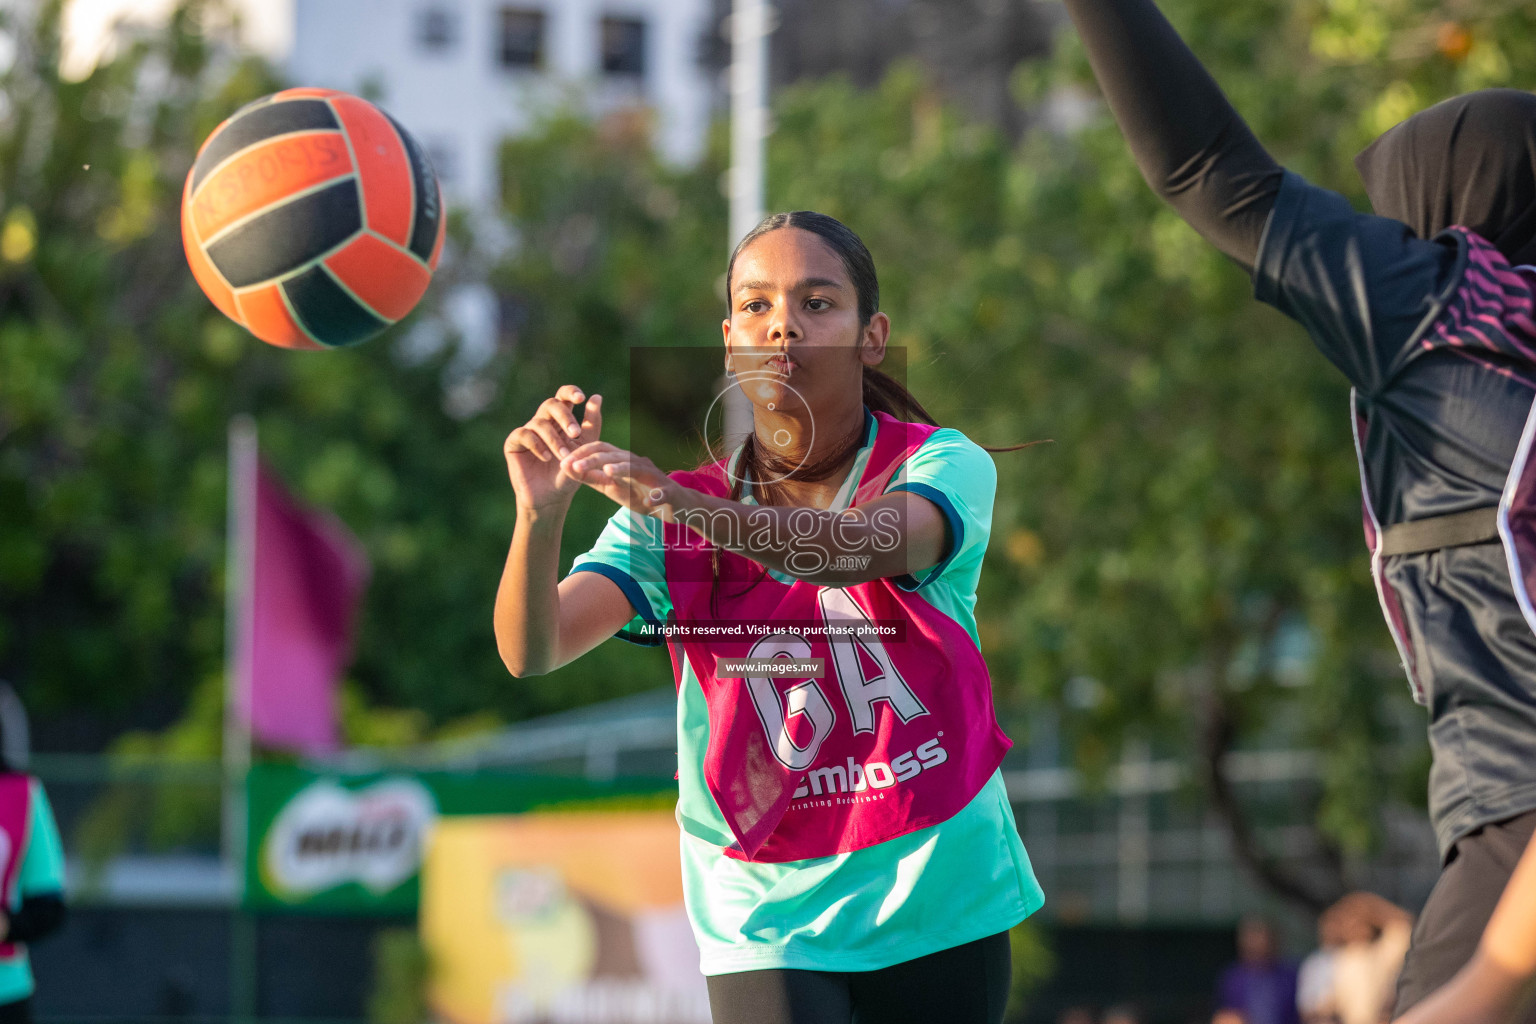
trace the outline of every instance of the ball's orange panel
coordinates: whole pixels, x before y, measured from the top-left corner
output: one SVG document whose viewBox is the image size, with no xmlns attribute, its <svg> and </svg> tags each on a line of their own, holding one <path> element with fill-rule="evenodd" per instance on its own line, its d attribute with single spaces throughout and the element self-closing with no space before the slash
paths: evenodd
<svg viewBox="0 0 1536 1024">
<path fill-rule="evenodd" d="M 325 98 L 345 96 L 346 94 L 336 90 L 316 87 L 298 87 L 281 91 L 272 95 L 271 99 L 275 102 L 286 100 L 310 98 Z"/>
<path fill-rule="evenodd" d="M 226 161 L 203 181 L 192 196 L 191 208 L 196 238 L 206 241 L 234 222 L 310 188 L 352 173 L 354 169 L 341 132 L 317 131 L 284 136 L 253 145 Z"/>
<path fill-rule="evenodd" d="M 414 216 L 413 187 L 410 166 L 404 146 L 387 117 L 373 105 L 356 97 L 344 96 L 332 100 L 331 104 L 351 141 L 363 188 L 366 227 L 403 246 L 408 244 Z"/>
<path fill-rule="evenodd" d="M 445 241 L 447 220 L 446 209 L 441 200 L 441 188 L 438 192 L 439 196 L 438 208 L 440 212 L 436 238 L 428 264 L 431 271 L 436 271 Z"/>
<path fill-rule="evenodd" d="M 195 280 L 214 305 L 226 316 L 238 320 L 238 313 L 232 291 L 208 260 L 201 247 L 191 233 L 191 219 L 185 204 L 182 211 L 182 234 L 185 253 Z"/>
<path fill-rule="evenodd" d="M 278 284 L 267 284 L 237 294 L 236 298 L 241 314 L 239 318 L 250 331 L 263 341 L 281 347 L 306 350 L 321 350 L 326 348 L 308 336 L 287 310 Z"/>
<path fill-rule="evenodd" d="M 374 235 L 365 234 L 325 260 L 325 264 L 352 293 L 375 313 L 391 322 L 401 319 L 417 304 L 430 282 L 431 274 L 412 254 Z"/>
</svg>

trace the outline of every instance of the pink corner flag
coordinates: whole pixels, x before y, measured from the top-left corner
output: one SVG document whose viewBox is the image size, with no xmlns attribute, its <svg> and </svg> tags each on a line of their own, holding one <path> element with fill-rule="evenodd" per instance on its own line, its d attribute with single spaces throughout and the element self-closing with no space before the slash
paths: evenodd
<svg viewBox="0 0 1536 1024">
<path fill-rule="evenodd" d="M 354 618 L 370 572 L 362 546 L 343 524 L 330 515 L 300 507 L 269 468 L 255 460 L 252 526 L 246 534 L 252 544 L 246 555 L 248 588 L 244 595 L 246 624 L 241 661 L 243 717 L 256 743 L 311 755 L 334 751 L 339 745 L 337 688 L 351 657 Z"/>
</svg>

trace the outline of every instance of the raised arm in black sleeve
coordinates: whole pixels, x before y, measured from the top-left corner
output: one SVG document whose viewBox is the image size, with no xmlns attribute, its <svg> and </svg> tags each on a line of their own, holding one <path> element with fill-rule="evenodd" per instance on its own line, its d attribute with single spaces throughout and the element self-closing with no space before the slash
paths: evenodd
<svg viewBox="0 0 1536 1024">
<path fill-rule="evenodd" d="M 1092 67 L 1141 171 L 1151 187 L 1208 241 L 1249 269 L 1253 267 L 1266 221 L 1282 182 L 1282 170 L 1258 142 L 1207 72 L 1151 0 L 1065 0 L 1065 4 L 1084 42 Z"/>
</svg>

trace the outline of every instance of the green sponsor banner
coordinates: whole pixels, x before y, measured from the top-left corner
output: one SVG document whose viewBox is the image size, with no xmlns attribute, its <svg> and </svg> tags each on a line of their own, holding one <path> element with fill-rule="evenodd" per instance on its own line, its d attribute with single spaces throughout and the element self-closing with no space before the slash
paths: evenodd
<svg viewBox="0 0 1536 1024">
<path fill-rule="evenodd" d="M 256 765 L 248 774 L 246 787 L 248 820 L 244 904 L 248 909 L 383 915 L 415 912 L 419 897 L 419 872 L 425 838 L 439 816 L 513 814 L 544 809 L 631 809 L 669 807 L 675 802 L 675 788 L 654 779 L 623 779 L 599 783 L 581 778 L 485 771 L 468 772 L 391 770 L 331 773 L 293 765 Z"/>
</svg>

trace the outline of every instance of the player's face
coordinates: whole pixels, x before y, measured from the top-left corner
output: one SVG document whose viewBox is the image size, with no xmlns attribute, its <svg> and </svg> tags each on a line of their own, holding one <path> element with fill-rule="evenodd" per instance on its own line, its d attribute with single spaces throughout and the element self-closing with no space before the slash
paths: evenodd
<svg viewBox="0 0 1536 1024">
<path fill-rule="evenodd" d="M 875 365 L 883 359 L 887 320 L 878 312 L 870 325 L 860 325 L 856 290 L 836 252 L 815 233 L 787 226 L 759 237 L 738 255 L 731 277 L 730 316 L 723 325 L 729 364 L 755 409 L 795 416 L 828 412 L 843 404 L 861 402 L 863 364 Z"/>
</svg>

